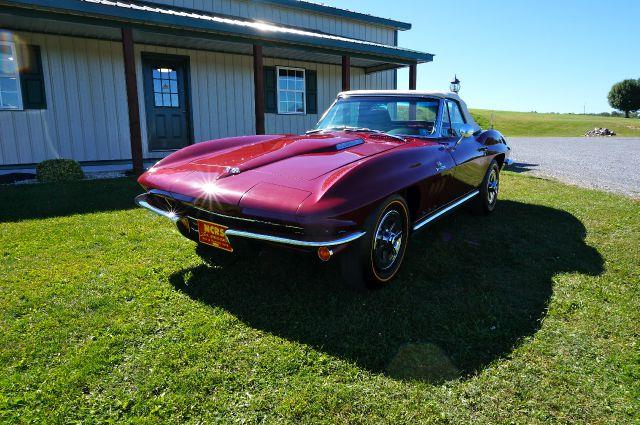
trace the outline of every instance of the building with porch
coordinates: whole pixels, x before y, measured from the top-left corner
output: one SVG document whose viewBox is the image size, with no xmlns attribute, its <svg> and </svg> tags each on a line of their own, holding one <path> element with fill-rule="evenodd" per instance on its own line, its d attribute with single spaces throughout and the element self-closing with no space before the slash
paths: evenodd
<svg viewBox="0 0 640 425">
<path fill-rule="evenodd" d="M 145 165 L 189 144 L 229 136 L 270 133 L 302 133 L 312 127 L 340 91 L 352 89 L 397 89 L 397 68 L 410 67 L 409 89 L 415 89 L 417 64 L 431 61 L 434 55 L 398 47 L 398 31 L 410 30 L 410 24 L 304 1 L 285 0 L 0 0 L 0 171 L 31 169 L 41 161 L 53 158 L 77 159 L 86 167 L 121 167 L 141 171 Z"/>
</svg>

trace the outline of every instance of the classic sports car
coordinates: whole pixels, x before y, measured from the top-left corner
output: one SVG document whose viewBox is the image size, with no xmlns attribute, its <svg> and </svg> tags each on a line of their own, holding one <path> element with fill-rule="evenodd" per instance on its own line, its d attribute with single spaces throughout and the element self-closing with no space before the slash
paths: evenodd
<svg viewBox="0 0 640 425">
<path fill-rule="evenodd" d="M 449 211 L 468 202 L 480 213 L 491 213 L 497 205 L 500 169 L 508 163 L 510 150 L 501 134 L 493 129 L 483 131 L 474 121 L 465 104 L 455 93 L 405 91 L 351 91 L 341 93 L 315 127 L 304 135 L 261 135 L 220 139 L 191 145 L 162 159 L 138 179 L 147 192 L 136 197 L 137 204 L 172 220 L 185 237 L 230 254 L 243 238 L 315 253 L 323 262 L 338 256 L 347 285 L 358 289 L 389 282 L 398 272 L 407 248 L 410 235 Z"/>
</svg>

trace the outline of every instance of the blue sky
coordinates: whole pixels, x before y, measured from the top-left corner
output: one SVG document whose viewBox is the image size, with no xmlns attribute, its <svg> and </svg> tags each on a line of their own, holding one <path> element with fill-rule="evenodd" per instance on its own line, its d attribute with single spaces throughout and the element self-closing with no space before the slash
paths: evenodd
<svg viewBox="0 0 640 425">
<path fill-rule="evenodd" d="M 552 112 L 582 112 L 585 106 L 587 112 L 611 111 L 606 99 L 611 84 L 626 78 L 640 78 L 640 0 L 484 0 L 321 0 L 325 4 L 412 23 L 413 29 L 399 34 L 400 46 L 436 54 L 434 62 L 420 65 L 418 69 L 418 89 L 447 89 L 453 74 L 457 73 L 462 83 L 461 95 L 471 107 L 501 110 Z M 399 72 L 399 88 L 408 88 L 407 72 Z"/>
</svg>

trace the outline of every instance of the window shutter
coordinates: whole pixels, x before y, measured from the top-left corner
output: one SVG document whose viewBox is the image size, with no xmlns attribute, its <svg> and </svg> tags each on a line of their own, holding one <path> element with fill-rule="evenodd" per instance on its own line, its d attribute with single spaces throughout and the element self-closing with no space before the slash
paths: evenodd
<svg viewBox="0 0 640 425">
<path fill-rule="evenodd" d="M 33 45 L 24 45 L 21 50 L 21 67 L 20 76 L 24 109 L 46 109 L 46 99 L 44 79 L 40 47 Z"/>
<path fill-rule="evenodd" d="M 277 87 L 276 68 L 272 66 L 264 66 L 264 93 L 265 113 L 277 113 Z"/>
<path fill-rule="evenodd" d="M 306 84 L 306 114 L 318 114 L 318 109 L 317 105 L 318 101 L 317 86 L 317 74 L 315 70 L 305 70 Z"/>
</svg>

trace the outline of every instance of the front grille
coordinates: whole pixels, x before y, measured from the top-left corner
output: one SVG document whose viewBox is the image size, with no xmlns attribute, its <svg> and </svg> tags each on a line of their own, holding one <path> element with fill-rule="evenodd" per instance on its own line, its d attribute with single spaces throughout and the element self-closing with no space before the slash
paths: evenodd
<svg viewBox="0 0 640 425">
<path fill-rule="evenodd" d="M 305 234 L 304 229 L 298 226 L 288 224 L 269 221 L 263 219 L 225 214 L 214 211 L 209 211 L 196 207 L 189 203 L 177 200 L 168 196 L 155 193 L 150 193 L 147 199 L 151 205 L 164 211 L 170 211 L 181 217 L 188 217 L 189 223 L 190 231 L 196 234 L 198 229 L 197 220 L 204 220 L 225 226 L 229 228 L 260 233 L 267 233 L 274 236 L 291 237 L 303 237 Z M 239 214 L 238 208 L 234 206 L 222 206 L 224 211 L 233 211 Z"/>
</svg>

